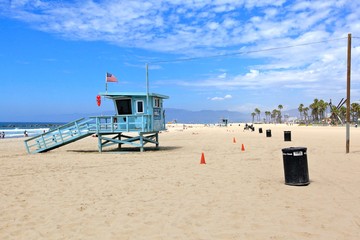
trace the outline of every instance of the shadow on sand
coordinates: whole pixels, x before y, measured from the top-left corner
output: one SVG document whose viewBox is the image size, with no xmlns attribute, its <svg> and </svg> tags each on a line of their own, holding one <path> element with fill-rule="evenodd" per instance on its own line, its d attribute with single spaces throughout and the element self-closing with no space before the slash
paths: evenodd
<svg viewBox="0 0 360 240">
<path fill-rule="evenodd" d="M 121 148 L 111 148 L 103 150 L 101 153 L 137 153 L 135 152 L 141 153 L 140 148 L 138 147 L 123 147 Z M 162 146 L 158 148 L 154 147 L 144 147 L 144 151 L 143 153 L 148 152 L 163 151 L 168 152 L 166 151 L 171 151 L 182 148 L 183 147 L 177 146 Z M 95 149 L 93 150 L 67 150 L 67 152 L 84 153 L 99 153 L 99 151 Z"/>
</svg>

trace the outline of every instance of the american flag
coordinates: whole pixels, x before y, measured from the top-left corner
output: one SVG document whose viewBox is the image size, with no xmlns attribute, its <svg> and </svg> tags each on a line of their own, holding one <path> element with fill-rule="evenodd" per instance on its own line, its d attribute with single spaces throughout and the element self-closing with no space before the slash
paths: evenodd
<svg viewBox="0 0 360 240">
<path fill-rule="evenodd" d="M 107 73 L 106 76 L 106 82 L 118 82 L 117 78 L 112 74 L 111 73 Z"/>
</svg>

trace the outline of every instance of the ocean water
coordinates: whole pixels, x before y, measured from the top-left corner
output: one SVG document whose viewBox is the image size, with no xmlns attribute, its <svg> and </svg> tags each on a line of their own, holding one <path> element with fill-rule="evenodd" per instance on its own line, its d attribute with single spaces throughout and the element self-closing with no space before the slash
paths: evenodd
<svg viewBox="0 0 360 240">
<path fill-rule="evenodd" d="M 66 123 L 41 122 L 0 122 L 0 137 L 2 132 L 6 133 L 5 134 L 5 138 L 25 137 L 24 132 L 26 131 L 29 137 L 32 137 L 43 133 L 55 128 L 57 128 Z"/>
</svg>

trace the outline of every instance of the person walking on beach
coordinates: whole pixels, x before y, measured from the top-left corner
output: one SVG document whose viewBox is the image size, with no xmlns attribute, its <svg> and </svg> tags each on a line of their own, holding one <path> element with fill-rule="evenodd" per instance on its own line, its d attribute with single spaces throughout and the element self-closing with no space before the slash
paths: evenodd
<svg viewBox="0 0 360 240">
<path fill-rule="evenodd" d="M 27 137 L 28 137 L 28 134 L 26 130 L 24 132 L 24 136 Z"/>
<path fill-rule="evenodd" d="M 0 133 L 0 138 L 5 138 L 5 132 L 4 131 Z"/>
</svg>

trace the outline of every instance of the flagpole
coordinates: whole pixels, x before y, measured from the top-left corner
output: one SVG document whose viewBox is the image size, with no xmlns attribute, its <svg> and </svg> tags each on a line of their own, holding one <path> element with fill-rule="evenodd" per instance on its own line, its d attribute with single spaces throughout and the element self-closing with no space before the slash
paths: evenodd
<svg viewBox="0 0 360 240">
<path fill-rule="evenodd" d="M 148 68 L 148 63 L 146 63 L 146 92 L 147 108 L 147 114 L 150 114 L 149 111 L 150 113 L 149 108 L 149 83 Z"/>
</svg>

